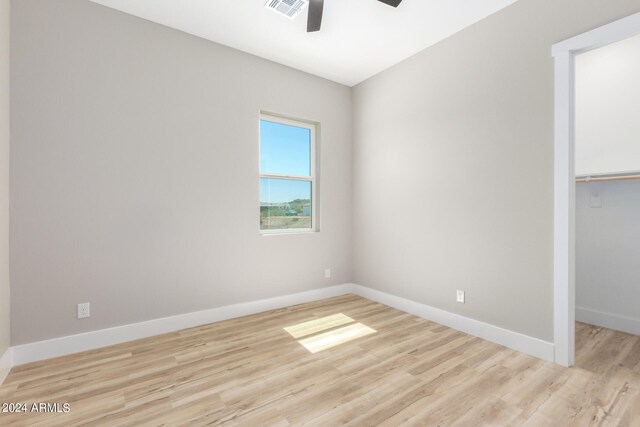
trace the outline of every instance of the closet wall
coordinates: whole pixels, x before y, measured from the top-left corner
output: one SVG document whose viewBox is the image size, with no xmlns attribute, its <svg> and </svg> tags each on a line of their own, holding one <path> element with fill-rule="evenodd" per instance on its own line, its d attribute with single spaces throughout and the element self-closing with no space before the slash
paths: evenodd
<svg viewBox="0 0 640 427">
<path fill-rule="evenodd" d="M 640 206 L 640 180 L 578 183 L 576 194 L 576 320 L 634 333 L 640 334 Z M 578 56 L 576 63 L 576 174 L 581 175 L 610 174 L 640 170 L 640 81 L 637 77 L 640 73 L 640 35 L 630 39 Z"/>
</svg>

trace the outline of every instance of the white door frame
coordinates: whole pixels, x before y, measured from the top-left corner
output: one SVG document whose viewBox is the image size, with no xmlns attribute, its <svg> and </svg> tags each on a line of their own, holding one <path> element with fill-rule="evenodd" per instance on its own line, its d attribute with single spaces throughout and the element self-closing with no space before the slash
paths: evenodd
<svg viewBox="0 0 640 427">
<path fill-rule="evenodd" d="M 556 44 L 553 47 L 552 52 L 555 59 L 555 136 L 554 159 L 554 328 L 555 362 L 564 366 L 572 366 L 575 361 L 575 184 L 574 161 L 574 64 L 576 55 L 640 34 L 640 12 L 630 16 Z"/>
</svg>

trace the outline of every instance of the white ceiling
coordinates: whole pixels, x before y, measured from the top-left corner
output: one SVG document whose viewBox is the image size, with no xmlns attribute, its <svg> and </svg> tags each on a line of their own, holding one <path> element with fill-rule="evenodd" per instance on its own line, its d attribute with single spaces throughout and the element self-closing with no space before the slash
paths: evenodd
<svg viewBox="0 0 640 427">
<path fill-rule="evenodd" d="M 511 4 L 517 0 L 404 0 L 397 9 L 374 0 L 325 0 L 324 16 L 321 32 L 306 33 L 306 9 L 292 21 L 264 7 L 265 0 L 91 0 L 97 3 L 262 57 L 297 69 L 347 85 L 353 86 Z"/>
</svg>

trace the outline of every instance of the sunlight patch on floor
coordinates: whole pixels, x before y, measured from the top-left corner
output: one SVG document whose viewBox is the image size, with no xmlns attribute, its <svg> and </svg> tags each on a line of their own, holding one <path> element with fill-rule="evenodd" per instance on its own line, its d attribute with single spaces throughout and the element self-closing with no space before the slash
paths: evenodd
<svg viewBox="0 0 640 427">
<path fill-rule="evenodd" d="M 357 339 L 377 332 L 377 331 L 360 323 L 356 323 L 351 325 L 337 329 L 300 340 L 299 343 L 312 353 L 316 353 L 345 343 Z"/>
<path fill-rule="evenodd" d="M 316 353 L 377 332 L 377 331 L 361 323 L 355 323 L 354 319 L 341 313 L 332 315 L 283 328 L 293 337 L 297 339 L 299 343 L 312 353 Z M 303 337 L 307 338 L 298 339 Z"/>
<path fill-rule="evenodd" d="M 341 313 L 309 321 L 288 327 L 283 328 L 296 339 L 330 329 L 339 326 L 355 322 L 353 319 Z"/>
</svg>

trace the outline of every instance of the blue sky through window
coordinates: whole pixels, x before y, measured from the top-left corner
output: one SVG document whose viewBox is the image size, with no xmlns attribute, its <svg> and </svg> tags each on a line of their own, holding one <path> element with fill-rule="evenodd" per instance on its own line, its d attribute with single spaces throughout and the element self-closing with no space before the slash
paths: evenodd
<svg viewBox="0 0 640 427">
<path fill-rule="evenodd" d="M 311 160 L 310 151 L 311 145 L 309 129 L 261 120 L 260 125 L 260 173 L 305 176 L 310 176 L 310 166 Z M 260 183 L 260 201 L 264 203 L 284 203 L 299 199 L 311 199 L 311 183 L 303 181 L 261 178 Z"/>
<path fill-rule="evenodd" d="M 273 173 L 291 175 L 310 176 L 310 130 L 308 129 L 261 120 L 260 125 L 260 169 L 261 173 Z"/>
</svg>

